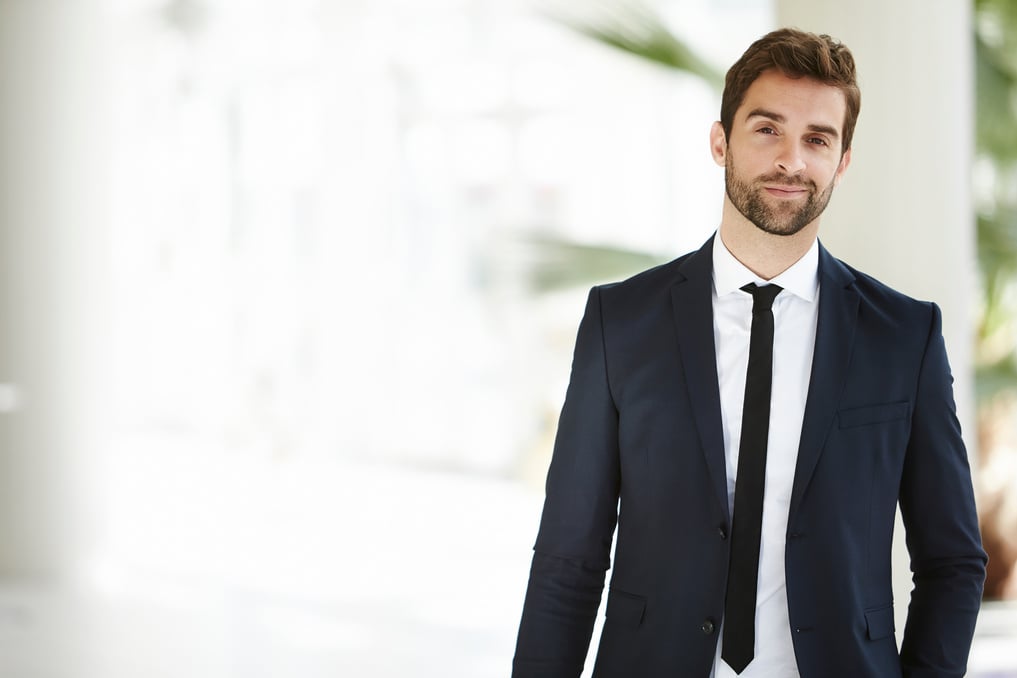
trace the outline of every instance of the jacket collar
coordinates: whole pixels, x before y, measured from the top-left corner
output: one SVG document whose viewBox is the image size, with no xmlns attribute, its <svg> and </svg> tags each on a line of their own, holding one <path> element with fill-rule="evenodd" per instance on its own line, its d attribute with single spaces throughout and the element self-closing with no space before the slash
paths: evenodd
<svg viewBox="0 0 1017 678">
<path fill-rule="evenodd" d="M 679 352 L 694 419 L 713 490 L 720 509 L 729 523 L 726 470 L 714 336 L 712 300 L 714 235 L 703 246 L 680 261 L 675 282 L 671 287 L 672 307 Z M 819 314 L 814 355 L 789 514 L 793 518 L 815 469 L 837 410 L 850 363 L 859 299 L 852 271 L 832 255 L 818 242 Z"/>
</svg>

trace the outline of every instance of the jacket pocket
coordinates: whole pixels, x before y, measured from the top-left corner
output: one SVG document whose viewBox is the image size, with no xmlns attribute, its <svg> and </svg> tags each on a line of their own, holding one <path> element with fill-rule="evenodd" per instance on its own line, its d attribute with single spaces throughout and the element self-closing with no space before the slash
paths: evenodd
<svg viewBox="0 0 1017 678">
<path fill-rule="evenodd" d="M 876 640 L 887 637 L 893 634 L 895 630 L 893 607 L 889 605 L 864 612 L 867 628 L 867 637 L 871 640 Z"/>
<path fill-rule="evenodd" d="M 608 592 L 608 599 L 605 617 L 612 622 L 627 626 L 636 627 L 641 624 L 645 611 L 646 601 L 644 597 L 612 589 Z"/>
<path fill-rule="evenodd" d="M 910 404 L 906 401 L 873 405 L 842 410 L 838 412 L 839 428 L 847 428 L 897 420 L 906 418 L 909 412 Z"/>
</svg>

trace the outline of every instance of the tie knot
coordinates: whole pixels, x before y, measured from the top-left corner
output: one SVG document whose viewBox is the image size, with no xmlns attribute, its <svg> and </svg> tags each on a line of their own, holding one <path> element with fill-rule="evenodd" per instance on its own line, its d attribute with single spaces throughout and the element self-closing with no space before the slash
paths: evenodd
<svg viewBox="0 0 1017 678">
<path fill-rule="evenodd" d="M 754 283 L 750 283 L 740 288 L 744 291 L 752 295 L 754 299 L 753 308 L 753 312 L 763 312 L 770 311 L 775 298 L 783 288 L 774 284 L 762 286 L 758 286 Z"/>
</svg>

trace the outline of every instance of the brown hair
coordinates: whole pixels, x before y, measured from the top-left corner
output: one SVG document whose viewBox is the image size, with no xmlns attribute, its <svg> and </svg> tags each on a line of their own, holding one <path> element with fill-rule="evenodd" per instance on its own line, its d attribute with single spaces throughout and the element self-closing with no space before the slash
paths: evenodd
<svg viewBox="0 0 1017 678">
<path fill-rule="evenodd" d="M 819 35 L 790 28 L 784 28 L 769 33 L 753 43 L 727 72 L 721 106 L 721 124 L 727 138 L 730 138 L 735 112 L 741 104 L 749 87 L 766 70 L 777 69 L 790 78 L 808 77 L 839 89 L 844 93 L 846 108 L 842 134 L 842 153 L 850 148 L 855 125 L 860 108 L 860 91 L 856 81 L 854 58 L 848 48 L 825 34 Z"/>
</svg>

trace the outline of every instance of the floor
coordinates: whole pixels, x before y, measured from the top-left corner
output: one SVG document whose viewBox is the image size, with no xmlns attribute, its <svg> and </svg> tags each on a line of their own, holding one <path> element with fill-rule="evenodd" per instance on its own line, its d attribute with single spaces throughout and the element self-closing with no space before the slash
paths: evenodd
<svg viewBox="0 0 1017 678">
<path fill-rule="evenodd" d="M 361 464 L 293 463 L 267 459 L 238 471 L 240 465 L 198 453 L 168 463 L 155 452 L 132 455 L 110 495 L 111 526 L 106 561 L 89 576 L 89 583 L 63 587 L 0 583 L 0 675 L 16 678 L 312 678 L 405 676 L 482 678 L 507 676 L 541 498 L 539 491 L 504 481 L 453 473 Z M 981 678 L 1017 678 L 1017 604 L 985 608 L 972 652 L 969 675 Z"/>
</svg>

